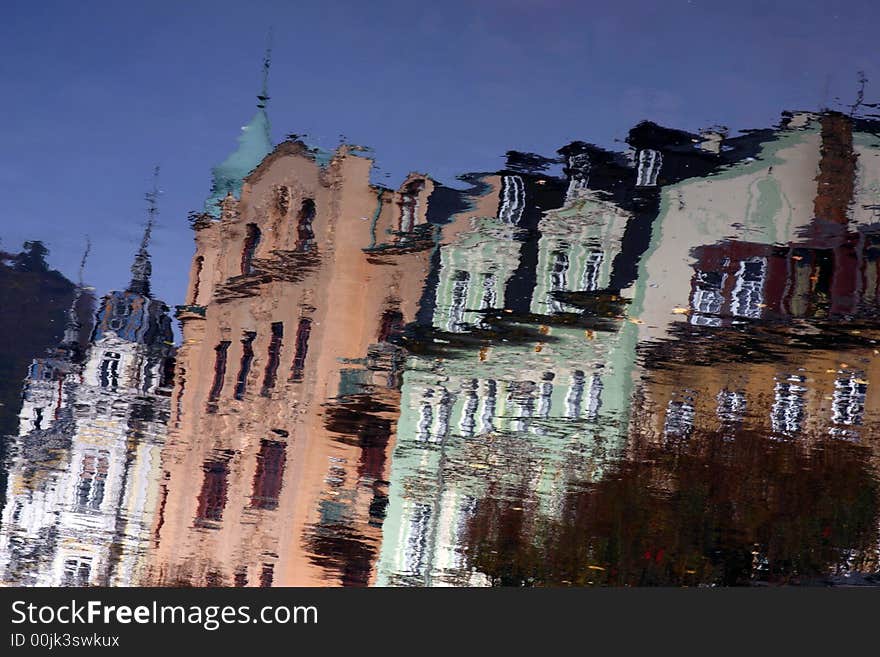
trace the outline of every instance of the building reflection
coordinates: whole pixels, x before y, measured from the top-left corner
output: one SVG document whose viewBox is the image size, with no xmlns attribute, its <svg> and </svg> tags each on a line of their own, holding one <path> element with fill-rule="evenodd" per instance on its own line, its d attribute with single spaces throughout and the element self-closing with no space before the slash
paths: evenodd
<svg viewBox="0 0 880 657">
<path fill-rule="evenodd" d="M 511 154 L 506 172 L 481 178 L 481 193 L 442 228 L 437 288 L 422 300 L 424 329 L 408 347 L 418 353 L 430 339 L 433 348 L 409 361 L 403 387 L 404 399 L 394 457 L 389 516 L 385 524 L 379 582 L 397 585 L 478 585 L 488 580 L 468 568 L 463 534 L 477 500 L 485 495 L 502 496 L 522 485 L 538 494 L 543 508 L 558 508 L 567 476 L 599 477 L 610 458 L 623 447 L 636 327 L 622 325 L 620 294 L 607 292 L 629 213 L 585 185 L 586 153 L 569 157 L 569 184 L 522 166 L 520 154 Z M 572 294 L 591 295 L 589 312 L 573 304 Z"/>
<path fill-rule="evenodd" d="M 717 418 L 752 423 L 755 429 L 782 436 L 830 434 L 841 437 L 857 438 L 859 426 L 877 410 L 870 381 L 875 378 L 876 302 L 877 223 L 871 206 L 878 185 L 878 158 L 870 149 L 876 137 L 853 129 L 860 126 L 842 115 L 805 116 L 779 139 L 792 155 L 771 165 L 761 179 L 749 184 L 759 191 L 752 214 L 747 214 L 743 239 L 729 239 L 694 247 L 690 290 L 677 292 L 686 321 L 670 327 L 668 338 L 642 346 L 649 368 L 657 370 L 645 391 L 658 406 L 654 424 L 666 433 L 688 433 L 700 420 L 695 407 L 717 402 Z M 817 169 L 810 203 L 779 191 L 777 179 L 790 186 L 803 178 L 794 167 L 799 161 Z M 770 209 L 786 216 L 783 223 L 766 216 Z M 742 176 L 754 180 L 756 175 L 745 168 Z M 691 357 L 686 365 L 682 357 L 685 349 Z M 667 378 L 674 370 L 677 384 Z M 722 189 L 711 192 L 729 198 Z"/>
<path fill-rule="evenodd" d="M 341 147 L 333 154 L 317 153 L 298 141 L 287 141 L 253 163 L 256 168 L 241 182 L 239 199 L 231 192 L 221 199 L 218 217 L 206 213 L 195 218 L 196 251 L 191 272 L 188 304 L 177 309 L 183 332 L 168 441 L 162 458 L 161 507 L 155 522 L 149 584 L 252 586 L 333 584 L 362 585 L 372 583 L 387 495 L 388 453 L 396 439 L 394 422 L 400 410 L 399 380 L 404 355 L 390 342 L 414 316 L 434 237 L 425 215 L 433 182 L 413 173 L 396 192 L 370 184 L 371 161 L 355 148 Z M 247 129 L 238 154 L 252 152 Z"/>
<path fill-rule="evenodd" d="M 7 502 L 0 531 L 0 572 L 4 581 L 18 585 L 61 586 L 129 586 L 139 582 L 144 568 L 158 492 L 160 454 L 167 426 L 173 357 L 171 325 L 164 302 L 150 296 L 151 267 L 148 246 L 153 214 L 132 267 L 132 278 L 126 290 L 107 293 L 100 301 L 93 326 L 80 323 L 77 307 L 84 290 L 81 282 L 69 315 L 62 343 L 47 355 L 33 360 L 24 386 L 18 437 L 14 440 L 8 470 Z"/>
<path fill-rule="evenodd" d="M 878 568 L 877 340 L 879 161 L 876 123 L 835 113 L 785 113 L 779 127 L 729 136 L 723 127 L 694 134 L 644 122 L 630 130 L 622 153 L 572 141 L 551 158 L 511 150 L 502 171 L 468 174 L 455 189 L 414 172 L 394 190 L 371 183 L 371 161 L 364 149 L 346 144 L 327 154 L 294 139 L 271 145 L 265 86 L 237 148 L 218 168 L 205 210 L 191 216 L 196 245 L 185 303 L 177 307 L 183 342 L 174 354 L 165 305 L 149 296 L 149 227 L 128 288 L 103 297 L 88 341 L 73 318 L 60 348 L 34 362 L 26 386 L 0 541 L 3 581 L 30 584 L 143 584 L 169 586 L 396 585 L 400 586 L 719 584 L 810 581 L 870 573 Z"/>
<path fill-rule="evenodd" d="M 579 143 L 562 149 L 568 182 L 559 210 L 541 206 L 540 219 L 518 254 L 521 268 L 535 275 L 504 308 L 508 330 L 519 320 L 540 330 L 541 335 L 485 335 L 456 308 L 481 309 L 478 299 L 457 300 L 480 275 L 457 264 L 455 256 L 443 257 L 437 307 L 438 328 L 462 327 L 483 341 L 478 349 L 445 355 L 441 365 L 410 366 L 405 381 L 423 396 L 404 407 L 422 410 L 402 417 L 392 479 L 392 496 L 380 570 L 388 584 L 742 583 L 770 578 L 818 577 L 877 568 L 876 446 L 870 429 L 878 411 L 873 386 L 876 352 L 874 243 L 877 178 L 876 139 L 870 126 L 835 113 L 786 115 L 780 128 L 729 139 L 719 130 L 696 135 L 640 123 L 629 135 L 630 161 Z M 753 537 L 745 570 L 708 553 L 745 549 L 728 535 L 706 545 L 681 543 L 681 537 L 645 549 L 653 554 L 694 551 L 670 570 L 623 567 L 624 552 L 642 546 L 640 514 L 653 506 L 658 514 L 669 497 L 693 495 L 695 486 L 715 488 L 713 504 L 743 504 L 747 514 L 766 512 L 780 522 L 782 508 L 806 521 L 830 516 L 821 499 L 804 497 L 803 508 L 791 509 L 786 497 L 763 494 L 796 463 L 820 480 L 848 467 L 859 483 L 835 491 L 835 513 L 859 509 L 858 532 L 833 530 L 819 551 L 818 534 L 790 554 L 769 538 L 769 527 L 747 516 L 736 531 Z M 616 519 L 581 512 L 581 506 L 615 502 L 595 499 L 624 479 L 644 497 L 616 510 Z M 571 310 L 579 317 L 612 316 L 617 326 L 597 326 L 586 341 L 559 325 Z M 713 521 L 715 509 L 704 505 L 662 527 L 674 535 Z M 766 458 L 768 466 L 746 484 L 760 490 L 735 490 L 738 467 L 753 458 Z M 476 265 L 469 242 L 452 235 L 445 249 Z M 491 371 L 500 360 L 505 370 L 484 383 L 472 372 Z M 509 194 L 504 193 L 494 223 L 505 224 Z M 500 415 L 475 434 L 473 416 Z M 520 184 L 503 186 L 529 197 L 528 177 L 519 176 Z M 492 241 L 492 230 L 477 230 L 467 239 Z M 533 207 L 551 181 L 540 179 L 541 191 L 523 204 Z M 551 361 L 536 367 L 533 350 Z M 581 430 L 576 418 L 598 420 Z M 601 303 L 616 298 L 619 304 L 611 311 Z M 680 449 L 692 463 L 673 460 Z M 468 368 L 456 377 L 455 366 L 467 362 Z M 527 299 L 529 316 L 520 315 Z"/>
</svg>

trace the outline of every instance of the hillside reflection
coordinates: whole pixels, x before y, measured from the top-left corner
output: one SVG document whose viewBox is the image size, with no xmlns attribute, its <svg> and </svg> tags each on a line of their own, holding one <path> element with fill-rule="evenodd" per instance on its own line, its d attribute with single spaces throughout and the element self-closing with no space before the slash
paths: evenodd
<svg viewBox="0 0 880 657">
<path fill-rule="evenodd" d="M 353 145 L 326 154 L 296 140 L 270 144 L 265 93 L 235 152 L 217 168 L 206 208 L 189 216 L 196 242 L 183 304 L 173 310 L 183 338 L 174 345 L 171 309 L 151 291 L 150 247 L 158 190 L 148 193 L 148 221 L 125 288 L 99 296 L 49 270 L 38 242 L 4 258 L 1 271 L 6 307 L 21 307 L 21 336 L 0 353 L 3 367 L 17 373 L 4 383 L 5 495 L 0 533 L 0 582 L 13 585 L 350 586 L 877 584 L 880 538 L 878 413 L 880 365 L 880 122 L 834 113 L 784 113 L 778 126 L 730 136 L 721 128 L 694 134 L 643 122 L 629 132 L 626 149 L 617 153 L 577 140 L 550 157 L 510 151 L 502 171 L 465 174 L 458 189 L 413 172 L 395 190 L 371 183 L 372 159 Z"/>
</svg>

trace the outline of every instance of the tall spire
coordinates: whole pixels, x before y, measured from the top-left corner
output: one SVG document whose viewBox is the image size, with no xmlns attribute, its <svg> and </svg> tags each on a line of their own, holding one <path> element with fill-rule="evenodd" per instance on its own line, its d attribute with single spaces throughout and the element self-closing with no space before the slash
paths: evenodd
<svg viewBox="0 0 880 657">
<path fill-rule="evenodd" d="M 270 28 L 267 40 L 267 45 L 263 61 L 263 75 L 261 92 L 257 97 L 258 101 L 257 106 L 259 110 L 265 110 L 269 100 L 268 89 L 268 83 L 271 61 L 272 42 L 273 34 Z"/>
<path fill-rule="evenodd" d="M 136 254 L 131 268 L 132 278 L 127 290 L 149 296 L 150 290 L 150 278 L 152 271 L 150 256 L 148 250 L 152 232 L 158 212 L 157 204 L 159 192 L 158 183 L 159 167 L 155 166 L 153 174 L 153 189 L 145 194 L 148 205 L 147 220 L 139 249 Z"/>
<path fill-rule="evenodd" d="M 268 89 L 268 79 L 271 61 L 271 42 L 272 36 L 270 31 L 262 68 L 262 86 L 257 98 L 257 112 L 248 124 L 244 126 L 238 139 L 239 145 L 223 162 L 212 169 L 213 180 L 210 194 L 205 203 L 205 213 L 217 218 L 221 217 L 220 204 L 230 193 L 236 198 L 240 198 L 243 180 L 273 149 L 269 120 L 266 111 L 269 98 Z"/>
<path fill-rule="evenodd" d="M 77 310 L 78 303 L 82 296 L 84 289 L 84 270 L 91 247 L 90 239 L 86 235 L 86 243 L 79 268 L 78 281 L 73 300 L 67 314 L 67 319 L 63 338 L 62 345 L 69 348 L 73 348 L 78 347 L 80 331 L 82 327 Z"/>
</svg>

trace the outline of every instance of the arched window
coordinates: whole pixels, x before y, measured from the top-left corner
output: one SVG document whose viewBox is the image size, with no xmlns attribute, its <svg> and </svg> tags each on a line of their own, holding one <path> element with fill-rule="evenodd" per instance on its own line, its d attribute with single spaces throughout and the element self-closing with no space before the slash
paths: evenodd
<svg viewBox="0 0 880 657">
<path fill-rule="evenodd" d="M 241 270 L 243 275 L 247 275 L 253 273 L 253 260 L 261 239 L 261 232 L 255 223 L 249 223 L 246 228 L 246 235 L 242 253 Z"/>
<path fill-rule="evenodd" d="M 314 245 L 313 221 L 316 215 L 316 206 L 314 200 L 310 199 L 305 199 L 302 203 L 297 220 L 297 237 L 295 250 L 299 252 L 303 252 L 311 250 Z"/>
<path fill-rule="evenodd" d="M 291 198 L 290 189 L 285 186 L 281 186 L 276 189 L 276 196 L 275 198 L 277 211 L 283 216 L 287 214 L 290 208 L 290 202 Z"/>
<path fill-rule="evenodd" d="M 425 182 L 422 180 L 414 180 L 407 184 L 402 193 L 400 203 L 401 208 L 400 223 L 399 228 L 400 232 L 411 232 L 414 227 L 418 211 L 418 197 L 425 188 Z"/>
</svg>

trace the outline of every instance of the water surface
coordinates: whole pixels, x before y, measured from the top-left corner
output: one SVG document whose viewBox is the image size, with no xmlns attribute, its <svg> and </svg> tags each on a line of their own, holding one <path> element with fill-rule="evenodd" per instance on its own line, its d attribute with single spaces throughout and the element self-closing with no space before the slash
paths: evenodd
<svg viewBox="0 0 880 657">
<path fill-rule="evenodd" d="M 146 231 L 115 291 L 91 289 L 88 259 L 76 283 L 51 269 L 39 241 L 4 256 L 0 277 L 9 340 L 2 349 L 5 500 L 0 528 L 0 582 L 15 585 L 297 586 L 491 586 L 876 584 L 880 535 L 878 472 L 880 232 L 880 124 L 856 111 L 783 112 L 778 124 L 734 134 L 721 128 L 692 133 L 643 120 L 614 151 L 576 140 L 547 155 L 510 151 L 501 170 L 463 174 L 455 187 L 413 172 L 395 189 L 376 184 L 368 151 L 348 144 L 326 153 L 294 138 L 271 145 L 263 97 L 232 156 L 214 170 L 214 187 L 205 208 L 189 216 L 195 242 L 183 304 L 171 308 L 152 291 L 151 238 L 157 196 L 150 192 Z"/>
</svg>

